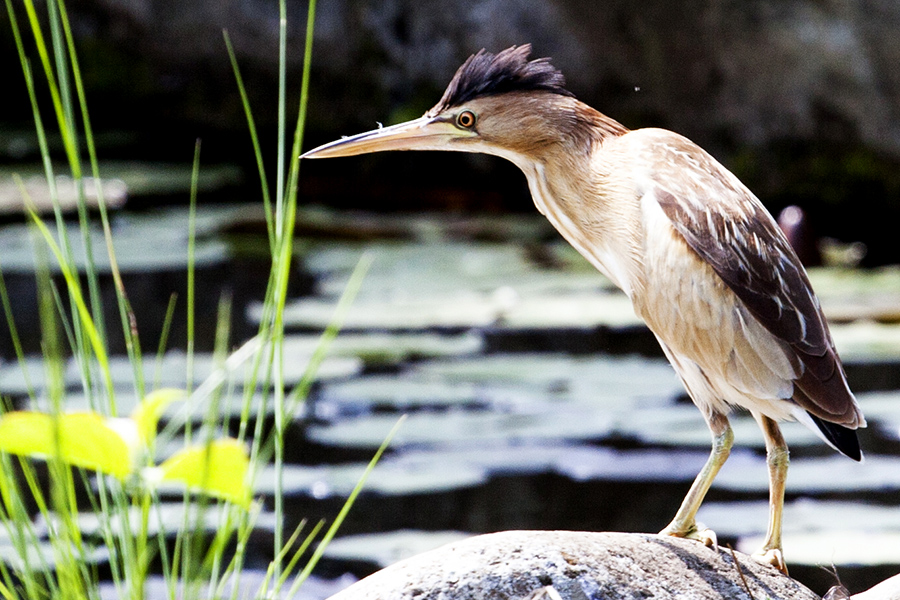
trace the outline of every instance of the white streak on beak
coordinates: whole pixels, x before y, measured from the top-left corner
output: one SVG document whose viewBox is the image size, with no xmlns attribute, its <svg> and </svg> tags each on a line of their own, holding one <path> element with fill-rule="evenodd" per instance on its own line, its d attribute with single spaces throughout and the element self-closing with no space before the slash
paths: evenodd
<svg viewBox="0 0 900 600">
<path fill-rule="evenodd" d="M 383 127 L 380 123 L 378 129 L 348 137 L 320 146 L 301 155 L 301 158 L 324 158 L 356 155 L 389 150 L 453 150 L 450 144 L 453 140 L 475 136 L 474 132 L 459 129 L 446 120 L 433 117 L 422 117 L 411 121 L 387 127 Z"/>
</svg>

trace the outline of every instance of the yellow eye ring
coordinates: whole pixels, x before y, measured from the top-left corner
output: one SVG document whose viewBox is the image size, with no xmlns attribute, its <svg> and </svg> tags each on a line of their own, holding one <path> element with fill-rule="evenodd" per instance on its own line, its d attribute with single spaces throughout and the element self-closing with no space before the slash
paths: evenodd
<svg viewBox="0 0 900 600">
<path fill-rule="evenodd" d="M 475 125 L 476 119 L 476 115 L 472 111 L 468 110 L 464 110 L 457 115 L 456 122 L 457 126 L 466 129 L 470 129 Z"/>
</svg>

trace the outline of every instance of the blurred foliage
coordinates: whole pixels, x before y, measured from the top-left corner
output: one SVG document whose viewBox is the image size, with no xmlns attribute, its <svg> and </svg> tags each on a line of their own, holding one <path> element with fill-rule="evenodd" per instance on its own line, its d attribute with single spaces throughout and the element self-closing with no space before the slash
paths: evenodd
<svg viewBox="0 0 900 600">
<path fill-rule="evenodd" d="M 818 143 L 795 141 L 783 141 L 764 148 L 745 148 L 735 153 L 728 162 L 728 166 L 762 199 L 772 213 L 776 215 L 786 206 L 797 205 L 804 209 L 816 235 L 835 238 L 845 242 L 862 241 L 868 249 L 863 265 L 874 266 L 900 262 L 900 248 L 895 242 L 889 226 L 900 222 L 900 166 L 895 159 L 863 146 L 836 142 Z"/>
</svg>

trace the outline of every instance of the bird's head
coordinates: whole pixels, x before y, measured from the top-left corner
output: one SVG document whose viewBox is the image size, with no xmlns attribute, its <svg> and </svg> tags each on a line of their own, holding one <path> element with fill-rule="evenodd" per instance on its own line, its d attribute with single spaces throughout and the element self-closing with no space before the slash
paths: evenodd
<svg viewBox="0 0 900 600">
<path fill-rule="evenodd" d="M 322 158 L 354 155 L 389 150 L 445 150 L 486 153 L 501 156 L 520 164 L 522 159 L 532 159 L 543 149 L 558 143 L 582 141 L 594 134 L 591 127 L 602 115 L 580 102 L 565 88 L 563 75 L 545 59 L 527 60 L 531 47 L 527 44 L 492 54 L 483 50 L 471 56 L 458 70 L 438 103 L 418 119 L 344 138 L 316 148 L 304 154 L 301 158 Z"/>
</svg>

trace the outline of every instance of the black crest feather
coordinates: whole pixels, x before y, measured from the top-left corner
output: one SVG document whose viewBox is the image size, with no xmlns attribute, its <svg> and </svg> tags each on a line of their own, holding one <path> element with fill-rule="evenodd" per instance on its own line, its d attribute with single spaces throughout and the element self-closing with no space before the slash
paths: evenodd
<svg viewBox="0 0 900 600">
<path fill-rule="evenodd" d="M 437 112 L 479 97 L 517 91 L 541 90 L 572 97 L 574 95 L 564 88 L 565 82 L 563 74 L 551 65 L 548 58 L 542 58 L 529 61 L 528 57 L 531 51 L 531 44 L 525 44 L 521 46 L 513 46 L 496 54 L 489 53 L 483 49 L 468 58 L 455 74 L 439 103 L 432 110 Z"/>
</svg>

